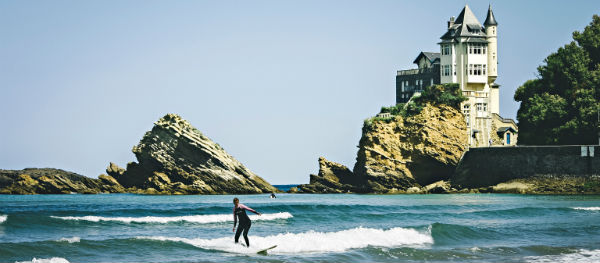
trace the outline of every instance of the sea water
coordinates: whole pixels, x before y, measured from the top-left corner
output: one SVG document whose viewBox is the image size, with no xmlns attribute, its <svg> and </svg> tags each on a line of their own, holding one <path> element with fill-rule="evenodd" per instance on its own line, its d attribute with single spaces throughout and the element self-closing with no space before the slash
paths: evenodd
<svg viewBox="0 0 600 263">
<path fill-rule="evenodd" d="M 236 195 L 242 203 L 262 213 L 262 216 L 251 215 L 250 248 L 233 243 L 232 195 L 174 196 L 157 196 L 126 194 L 105 194 L 101 195 L 0 195 L 0 262 L 315 262 L 588 262 L 600 262 L 600 196 L 567 196 L 492 194 L 416 195 L 295 194 L 278 194 L 275 200 L 267 195 Z M 276 245 L 267 255 L 257 255 L 256 251 Z"/>
</svg>

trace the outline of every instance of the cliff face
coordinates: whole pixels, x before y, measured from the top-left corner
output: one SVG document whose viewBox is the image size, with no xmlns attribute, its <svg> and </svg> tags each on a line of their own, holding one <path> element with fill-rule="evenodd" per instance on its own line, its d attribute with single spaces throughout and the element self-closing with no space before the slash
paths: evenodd
<svg viewBox="0 0 600 263">
<path fill-rule="evenodd" d="M 463 115 L 458 110 L 446 105 L 434 106 L 427 104 L 420 113 L 410 117 L 394 116 L 390 121 L 380 120 L 365 124 L 359 146 L 356 163 L 353 171 L 355 175 L 362 178 L 373 191 L 378 192 L 391 189 L 404 190 L 415 185 L 426 185 L 441 180 L 447 180 L 452 174 L 462 155 L 467 149 L 468 138 L 465 132 L 466 126 Z"/>
<path fill-rule="evenodd" d="M 179 116 L 174 114 L 167 114 L 156 122 L 152 130 L 146 133 L 138 145 L 132 148 L 138 162 L 129 163 L 126 170 L 112 164 L 107 169 L 107 173 L 113 176 L 124 186 L 145 189 L 145 193 L 205 194 L 248 193 L 256 193 L 275 192 L 275 188 L 260 177 L 253 173 L 225 151 L 222 147 L 212 141 Z"/>
<path fill-rule="evenodd" d="M 78 174 L 58 169 L 46 168 L 39 169 L 37 168 L 29 168 L 22 170 L 0 170 L 0 194 L 63 194 L 76 193 L 91 194 L 104 192 L 107 193 L 118 193 L 126 191 L 112 176 L 100 175 L 98 179 L 89 178 Z"/>
<path fill-rule="evenodd" d="M 319 175 L 310 175 L 310 183 L 299 187 L 301 192 L 313 193 L 318 192 L 331 192 L 387 193 L 408 192 L 416 193 L 441 192 L 447 192 L 452 190 L 446 184 L 438 181 L 448 180 L 452 174 L 461 157 L 467 148 L 466 124 L 462 113 L 452 107 L 444 105 L 433 106 L 427 103 L 418 114 L 407 117 L 395 116 L 385 119 L 377 118 L 365 122 L 355 165 L 352 172 L 342 165 L 328 161 L 321 157 L 319 161 Z"/>
</svg>

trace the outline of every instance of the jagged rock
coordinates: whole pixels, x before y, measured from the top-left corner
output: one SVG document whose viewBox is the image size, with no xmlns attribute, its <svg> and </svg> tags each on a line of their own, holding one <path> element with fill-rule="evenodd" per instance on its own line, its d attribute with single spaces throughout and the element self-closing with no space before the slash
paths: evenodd
<svg viewBox="0 0 600 263">
<path fill-rule="evenodd" d="M 123 192 L 124 188 L 113 178 L 106 175 L 102 175 L 97 179 L 87 177 L 74 173 L 58 169 L 46 168 L 41 169 L 33 168 L 29 168 L 22 170 L 0 170 L 0 193 L 5 194 L 58 194 L 79 193 L 90 194 L 104 192 Z"/>
<path fill-rule="evenodd" d="M 147 132 L 138 145 L 133 148 L 133 152 L 136 156 L 138 162 L 129 163 L 125 172 L 121 175 L 116 175 L 115 179 L 124 186 L 130 188 L 145 189 L 147 193 L 219 194 L 240 193 L 268 193 L 278 191 L 274 187 L 258 176 L 253 173 L 225 151 L 221 146 L 215 143 L 205 136 L 188 122 L 175 114 L 167 114 L 156 122 L 152 130 Z"/>
<path fill-rule="evenodd" d="M 122 168 L 115 164 L 111 162 L 110 162 L 108 167 L 106 169 L 106 173 L 113 178 L 122 176 L 124 174 L 125 170 L 126 169 Z"/>
<path fill-rule="evenodd" d="M 319 171 L 318 175 L 311 174 L 309 184 L 306 184 L 298 186 L 303 193 L 338 193 L 355 192 L 355 186 L 358 182 L 350 169 L 343 165 L 335 162 L 328 161 L 323 157 L 319 157 L 318 161 L 319 163 Z"/>
<path fill-rule="evenodd" d="M 433 106 L 427 104 L 418 115 L 406 117 L 396 116 L 389 120 L 377 120 L 365 123 L 356 162 L 353 171 L 355 175 L 365 181 L 365 186 L 369 192 L 386 192 L 393 188 L 404 190 L 414 186 L 426 185 L 441 180 L 447 180 L 452 174 L 462 155 L 467 148 L 467 142 L 466 125 L 463 114 L 454 108 L 444 105 Z"/>
<path fill-rule="evenodd" d="M 407 194 L 415 194 L 420 192 L 422 190 L 418 187 L 413 186 L 413 187 L 408 188 L 406 191 Z"/>
<path fill-rule="evenodd" d="M 436 193 L 438 194 L 443 193 L 447 193 L 451 192 L 451 187 L 449 182 L 445 181 L 439 181 L 434 183 L 433 183 L 426 186 L 420 190 L 424 193 Z"/>
</svg>

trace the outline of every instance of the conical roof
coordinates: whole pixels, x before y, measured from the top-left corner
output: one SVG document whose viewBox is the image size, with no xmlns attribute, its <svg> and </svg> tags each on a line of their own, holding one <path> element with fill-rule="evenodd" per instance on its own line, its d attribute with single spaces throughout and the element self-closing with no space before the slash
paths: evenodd
<svg viewBox="0 0 600 263">
<path fill-rule="evenodd" d="M 483 27 L 471 10 L 467 4 L 465 6 L 458 16 L 453 25 L 449 27 L 447 32 L 441 37 L 442 40 L 447 41 L 451 41 L 452 39 L 456 39 L 460 37 L 481 38 L 485 37 L 485 34 L 483 32 Z"/>
<path fill-rule="evenodd" d="M 488 13 L 486 19 L 484 23 L 485 26 L 493 26 L 497 25 L 497 23 L 494 16 L 491 7 L 491 3 L 488 10 Z"/>
<path fill-rule="evenodd" d="M 465 5 L 465 6 L 455 21 L 455 24 L 478 25 L 482 25 L 481 24 L 471 10 L 468 5 Z"/>
</svg>

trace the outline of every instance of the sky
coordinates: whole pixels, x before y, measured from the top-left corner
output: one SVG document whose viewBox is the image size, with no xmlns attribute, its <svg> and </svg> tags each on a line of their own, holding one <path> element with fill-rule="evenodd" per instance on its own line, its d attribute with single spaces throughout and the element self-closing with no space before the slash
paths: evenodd
<svg viewBox="0 0 600 263">
<path fill-rule="evenodd" d="M 536 77 L 536 69 L 547 56 L 572 40 L 572 32 L 583 29 L 600 9 L 600 1 L 521 1 L 513 0 L 491 1 L 349 1 L 345 0 L 269 1 L 41 1 L 0 0 L 0 169 L 21 169 L 29 167 L 49 167 L 63 169 L 96 178 L 112 162 L 124 167 L 135 158 L 131 150 L 158 119 L 168 113 L 179 114 L 254 172 L 273 184 L 291 184 L 308 183 L 310 173 L 317 174 L 319 155 L 353 168 L 363 120 L 378 113 L 380 107 L 395 104 L 395 71 L 417 67 L 412 62 L 421 51 L 439 52 L 439 38 L 445 31 L 448 18 L 459 14 L 466 3 L 483 24 L 490 3 L 498 24 L 498 46 L 500 97 L 500 112 L 503 117 L 515 118 L 519 104 L 513 100 L 514 91 L 527 80 Z"/>
</svg>

